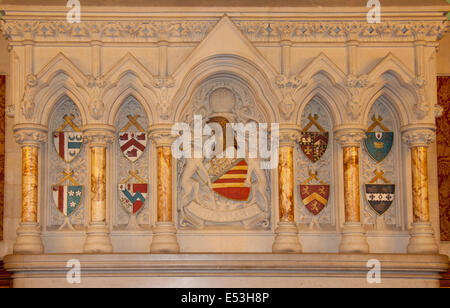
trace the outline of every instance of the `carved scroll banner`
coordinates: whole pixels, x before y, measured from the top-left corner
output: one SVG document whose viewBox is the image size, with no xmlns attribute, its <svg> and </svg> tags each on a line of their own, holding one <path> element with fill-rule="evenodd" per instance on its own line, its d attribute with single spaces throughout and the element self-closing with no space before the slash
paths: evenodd
<svg viewBox="0 0 450 308">
<path fill-rule="evenodd" d="M 0 241 L 3 240 L 3 224 L 4 202 L 4 183 L 5 153 L 5 115 L 6 93 L 6 76 L 0 76 Z"/>
<path fill-rule="evenodd" d="M 439 200 L 440 206 L 440 219 L 441 241 L 450 241 L 450 76 L 444 77 L 437 77 L 437 82 L 438 104 L 443 107 L 443 115 L 437 119 L 437 141 L 438 167 Z"/>
</svg>

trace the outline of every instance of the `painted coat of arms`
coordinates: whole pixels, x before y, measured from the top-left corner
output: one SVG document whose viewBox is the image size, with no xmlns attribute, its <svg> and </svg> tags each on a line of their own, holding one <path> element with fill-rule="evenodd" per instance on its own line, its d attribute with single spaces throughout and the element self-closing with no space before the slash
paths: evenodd
<svg viewBox="0 0 450 308">
<path fill-rule="evenodd" d="M 250 187 L 245 185 L 245 183 L 247 176 L 248 167 L 247 163 L 244 159 L 240 159 L 235 161 L 225 170 L 223 174 L 213 177 L 211 181 L 213 191 L 220 195 L 224 197 L 232 200 L 243 201 L 247 201 L 249 197 L 250 193 Z"/>
<path fill-rule="evenodd" d="M 132 183 L 130 184 L 119 184 L 118 187 L 119 195 L 119 199 L 122 205 L 126 211 L 130 214 L 134 215 L 138 213 L 144 207 L 148 194 L 148 183 Z"/>
<path fill-rule="evenodd" d="M 71 216 L 76 210 L 81 203 L 83 192 L 83 186 L 79 185 L 54 185 L 52 188 L 54 202 L 61 214 L 67 217 Z"/>
<path fill-rule="evenodd" d="M 136 119 L 140 116 L 138 115 L 134 116 L 128 115 L 129 122 L 119 133 L 118 141 L 120 148 L 122 152 L 126 158 L 133 162 L 137 161 L 143 154 L 146 148 L 147 144 L 147 135 L 145 131 Z"/>
<path fill-rule="evenodd" d="M 56 151 L 59 156 L 67 163 L 69 163 L 75 159 L 80 152 L 83 144 L 83 138 L 82 133 L 78 127 L 73 121 L 74 117 L 65 115 L 64 118 L 64 122 L 53 134 L 53 143 Z M 71 126 L 74 131 L 63 131 L 67 126 Z"/>
<path fill-rule="evenodd" d="M 310 173 L 310 178 L 301 184 L 300 185 L 300 196 L 304 205 L 309 212 L 315 216 L 316 216 L 327 206 L 330 195 L 330 186 L 324 183 L 317 178 L 317 173 Z M 314 185 L 308 183 L 315 178 L 319 183 Z"/>
<path fill-rule="evenodd" d="M 365 196 L 367 201 L 372 209 L 380 216 L 382 215 L 390 208 L 394 201 L 395 195 L 395 185 L 390 183 L 384 176 L 384 172 L 375 170 L 374 173 L 376 174 L 375 178 L 371 180 L 371 182 L 365 185 Z M 385 184 L 375 184 L 380 178 Z"/>
<path fill-rule="evenodd" d="M 366 138 L 364 142 L 365 147 L 368 153 L 372 159 L 379 163 L 383 161 L 391 151 L 393 145 L 394 133 L 388 130 L 382 123 L 382 117 L 373 117 L 374 122 L 371 126 L 366 133 Z M 380 126 L 383 130 L 383 132 L 375 132 L 371 131 L 377 126 Z"/>
<path fill-rule="evenodd" d="M 299 143 L 300 147 L 302 151 L 309 160 L 315 163 L 323 156 L 327 149 L 329 138 L 329 133 L 325 131 L 321 125 L 317 121 L 319 117 L 316 114 L 313 118 L 310 114 L 309 117 L 310 122 L 302 131 Z M 319 130 L 319 132 L 310 132 L 307 130 L 314 124 Z"/>
</svg>

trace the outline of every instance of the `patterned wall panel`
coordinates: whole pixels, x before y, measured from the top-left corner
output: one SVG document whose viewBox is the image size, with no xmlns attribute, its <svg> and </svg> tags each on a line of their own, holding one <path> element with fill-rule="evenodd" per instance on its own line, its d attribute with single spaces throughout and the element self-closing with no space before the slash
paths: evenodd
<svg viewBox="0 0 450 308">
<path fill-rule="evenodd" d="M 3 240 L 3 223 L 4 201 L 4 170 L 5 164 L 4 166 L 5 160 L 5 112 L 6 90 L 6 76 L 0 76 L 0 240 Z"/>
<path fill-rule="evenodd" d="M 442 106 L 444 109 L 443 115 L 437 119 L 437 141 L 438 163 L 439 203 L 440 201 L 440 219 L 441 241 L 450 241 L 450 170 L 450 76 L 444 77 L 437 77 L 438 95 L 438 104 Z"/>
</svg>

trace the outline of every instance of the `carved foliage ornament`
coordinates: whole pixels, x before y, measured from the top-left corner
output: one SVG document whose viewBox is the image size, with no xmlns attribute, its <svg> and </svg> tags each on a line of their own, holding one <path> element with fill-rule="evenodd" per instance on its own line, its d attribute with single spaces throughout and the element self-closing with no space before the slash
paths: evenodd
<svg viewBox="0 0 450 308">
<path fill-rule="evenodd" d="M 425 129 L 413 129 L 405 131 L 402 134 L 402 141 L 410 147 L 420 147 L 418 146 L 428 147 L 431 143 L 435 141 L 436 135 L 435 131 L 432 129 L 423 128 Z"/>
<path fill-rule="evenodd" d="M 294 91 L 301 85 L 301 80 L 294 76 L 289 77 L 282 75 L 277 76 L 275 81 L 277 85 L 281 90 L 283 95 L 283 99 L 280 104 L 280 109 L 285 119 L 289 119 L 292 115 L 295 107 L 295 102 L 293 98 Z"/>
</svg>

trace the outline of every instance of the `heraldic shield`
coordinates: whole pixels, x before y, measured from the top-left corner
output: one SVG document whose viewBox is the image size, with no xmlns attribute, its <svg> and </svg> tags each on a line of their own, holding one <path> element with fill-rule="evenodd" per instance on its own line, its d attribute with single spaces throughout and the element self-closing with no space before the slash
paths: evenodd
<svg viewBox="0 0 450 308">
<path fill-rule="evenodd" d="M 243 159 L 239 159 L 228 169 L 221 176 L 215 177 L 212 181 L 212 187 L 213 191 L 222 196 L 229 199 L 239 201 L 247 201 L 249 197 L 251 188 L 244 185 L 247 175 L 248 167 L 247 162 Z"/>
<path fill-rule="evenodd" d="M 378 215 L 382 215 L 389 209 L 392 204 L 394 200 L 395 194 L 395 184 L 365 184 L 365 194 L 367 201 L 371 207 Z"/>
<path fill-rule="evenodd" d="M 83 142 L 83 137 L 81 132 L 66 132 L 61 131 L 53 133 L 53 141 L 55 149 L 58 154 L 65 162 L 69 163 L 75 159 L 80 152 Z"/>
<path fill-rule="evenodd" d="M 83 186 L 79 185 L 54 185 L 52 188 L 54 202 L 58 209 L 64 216 L 68 217 L 72 215 L 76 210 L 81 203 L 83 192 Z"/>
<path fill-rule="evenodd" d="M 301 148 L 306 157 L 314 163 L 318 161 L 323 156 L 326 151 L 328 143 L 329 137 L 329 132 L 301 132 L 301 138 L 299 143 Z"/>
<path fill-rule="evenodd" d="M 390 152 L 392 148 L 393 144 L 393 139 L 394 135 L 393 132 L 366 132 L 366 138 L 364 142 L 367 151 L 371 157 L 373 159 L 379 163 L 385 159 Z"/>
<path fill-rule="evenodd" d="M 145 132 L 140 132 L 126 131 L 119 133 L 119 142 L 120 148 L 122 152 L 125 156 L 128 159 L 132 162 L 137 161 L 141 157 L 144 152 L 146 148 L 147 142 L 147 136 Z"/>
<path fill-rule="evenodd" d="M 118 187 L 119 195 L 119 199 L 122 205 L 126 211 L 133 215 L 137 214 L 144 206 L 146 200 L 148 195 L 148 183 L 130 183 L 128 184 L 119 184 Z"/>
<path fill-rule="evenodd" d="M 328 202 L 330 194 L 330 185 L 306 185 L 300 184 L 300 195 L 303 203 L 309 212 L 316 216 L 325 208 Z"/>
</svg>

